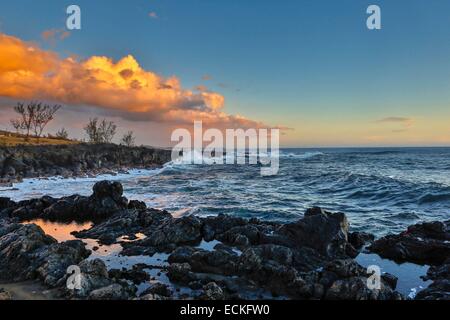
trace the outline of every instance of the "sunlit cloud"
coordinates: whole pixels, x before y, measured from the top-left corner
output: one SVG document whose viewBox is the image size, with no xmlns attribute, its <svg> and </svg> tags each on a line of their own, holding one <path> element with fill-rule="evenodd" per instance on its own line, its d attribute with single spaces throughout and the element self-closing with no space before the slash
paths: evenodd
<svg viewBox="0 0 450 320">
<path fill-rule="evenodd" d="M 39 48 L 36 44 L 0 33 L 0 96 L 16 99 L 39 99 L 53 101 L 74 107 L 81 106 L 89 106 L 97 108 L 110 115 L 133 121 L 153 121 L 175 123 L 191 123 L 195 120 L 201 120 L 207 125 L 220 125 L 220 127 L 260 127 L 265 124 L 237 115 L 230 115 L 223 111 L 225 99 L 221 94 L 208 90 L 205 86 L 194 91 L 183 89 L 179 79 L 175 76 L 165 78 L 151 71 L 145 70 L 131 54 L 115 61 L 105 56 L 93 56 L 81 61 L 72 57 L 63 59 L 53 52 Z M 49 32 L 48 37 L 54 36 Z"/>
<path fill-rule="evenodd" d="M 156 12 L 152 11 L 153 12 L 149 12 L 148 15 L 150 18 L 154 19 L 158 19 L 159 17 Z"/>
</svg>

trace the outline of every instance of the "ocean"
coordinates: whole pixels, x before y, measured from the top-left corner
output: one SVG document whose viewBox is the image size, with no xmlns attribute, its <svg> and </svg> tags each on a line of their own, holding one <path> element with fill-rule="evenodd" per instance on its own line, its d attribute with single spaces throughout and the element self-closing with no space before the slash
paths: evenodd
<svg viewBox="0 0 450 320">
<path fill-rule="evenodd" d="M 318 149 L 281 149 L 280 154 L 280 168 L 278 174 L 273 176 L 261 176 L 259 165 L 203 165 L 168 163 L 163 168 L 154 170 L 132 170 L 127 174 L 71 179 L 54 178 L 37 180 L 33 179 L 14 185 L 14 189 L 2 190 L 0 195 L 20 200 L 48 195 L 59 197 L 76 193 L 90 195 L 94 182 L 104 179 L 117 180 L 123 183 L 126 197 L 145 201 L 148 206 L 167 210 L 177 216 L 192 214 L 204 216 L 222 213 L 249 218 L 253 217 L 282 222 L 291 222 L 299 219 L 307 208 L 317 205 L 332 211 L 340 211 L 347 214 L 353 231 L 364 231 L 374 233 L 377 237 L 402 231 L 408 226 L 421 221 L 450 219 L 450 148 L 322 148 Z"/>
</svg>

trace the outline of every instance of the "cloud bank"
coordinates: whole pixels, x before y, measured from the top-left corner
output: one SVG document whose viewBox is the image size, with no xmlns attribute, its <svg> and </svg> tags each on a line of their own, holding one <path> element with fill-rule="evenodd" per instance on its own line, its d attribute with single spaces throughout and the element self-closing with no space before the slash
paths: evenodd
<svg viewBox="0 0 450 320">
<path fill-rule="evenodd" d="M 18 38 L 0 33 L 0 96 L 16 99 L 34 99 L 49 100 L 72 106 L 90 106 L 99 108 L 108 114 L 133 121 L 152 121 L 174 123 L 191 123 L 195 120 L 201 120 L 207 125 L 225 127 L 260 127 L 264 124 L 236 115 L 229 115 L 223 111 L 225 99 L 222 95 L 208 90 L 204 87 L 199 90 L 184 90 L 176 76 L 165 78 L 151 71 L 144 70 L 131 54 L 117 61 L 104 56 L 94 56 L 82 61 L 71 58 L 62 59 L 54 52 L 42 49 L 34 43 L 24 41 Z"/>
</svg>

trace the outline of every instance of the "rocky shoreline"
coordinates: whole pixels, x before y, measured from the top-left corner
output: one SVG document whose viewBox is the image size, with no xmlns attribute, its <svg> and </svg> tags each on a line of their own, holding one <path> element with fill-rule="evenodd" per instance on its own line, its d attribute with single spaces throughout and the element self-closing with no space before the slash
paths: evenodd
<svg viewBox="0 0 450 320">
<path fill-rule="evenodd" d="M 93 144 L 79 143 L 81 144 L 60 145 L 25 146 L 7 147 L 0 147 L 0 185 L 9 186 L 14 182 L 18 182 L 25 178 L 39 178 L 56 176 L 69 177 L 92 176 L 107 173 L 124 172 L 131 168 L 136 169 L 149 169 L 162 166 L 166 162 L 170 161 L 171 155 L 170 150 L 159 149 L 147 147 L 129 147 L 112 144 Z"/>
<path fill-rule="evenodd" d="M 124 198 L 121 183 L 104 181 L 95 184 L 92 195 L 88 197 L 76 195 L 57 199 L 51 197 L 15 202 L 7 198 L 0 198 L 0 283 L 39 280 L 48 288 L 58 292 L 58 299 L 130 299 L 153 300 L 182 299 L 316 299 L 339 300 L 406 300 L 396 289 L 397 277 L 386 273 L 382 275 L 379 289 L 369 289 L 367 285 L 368 272 L 354 260 L 364 248 L 389 259 L 427 264 L 431 266 L 426 277 L 434 282 L 416 295 L 416 299 L 450 299 L 450 221 L 425 223 L 412 226 L 405 232 L 375 240 L 373 235 L 349 231 L 349 223 L 345 214 L 328 212 L 318 208 L 310 208 L 298 222 L 283 224 L 224 215 L 203 218 L 194 216 L 175 218 L 168 212 L 147 208 L 145 203 Z M 78 239 L 58 242 L 35 224 L 23 222 L 39 219 L 61 222 L 92 221 L 92 228 L 72 233 Z M 106 259 L 94 258 L 95 254 L 110 247 L 120 248 L 117 254 L 122 258 L 136 260 L 153 257 L 154 264 L 140 262 L 121 268 L 108 268 Z M 81 271 L 80 286 L 72 290 L 67 288 L 68 270 L 71 265 Z M 0 289 L 0 297 L 10 297 L 9 293 Z M 88 249 L 86 243 L 94 240 L 96 245 Z M 143 289 L 142 283 L 149 284 Z"/>
</svg>

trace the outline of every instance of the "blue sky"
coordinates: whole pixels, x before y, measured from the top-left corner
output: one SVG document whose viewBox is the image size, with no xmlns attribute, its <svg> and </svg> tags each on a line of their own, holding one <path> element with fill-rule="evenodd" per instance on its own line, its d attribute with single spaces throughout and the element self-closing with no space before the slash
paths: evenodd
<svg viewBox="0 0 450 320">
<path fill-rule="evenodd" d="M 285 144 L 290 146 L 315 145 L 445 145 L 449 143 L 445 138 L 450 132 L 441 121 L 450 117 L 450 1 L 437 0 L 357 1 L 353 0 L 331 1 L 198 0 L 82 1 L 18 1 L 0 4 L 0 31 L 24 40 L 39 41 L 43 48 L 57 52 L 62 56 L 74 54 L 84 59 L 94 55 L 103 55 L 117 59 L 132 53 L 143 68 L 165 76 L 177 75 L 184 87 L 190 88 L 202 84 L 225 97 L 225 110 L 231 114 L 238 114 L 267 123 L 287 126 L 294 129 L 285 135 Z M 70 4 L 78 4 L 82 10 L 82 30 L 72 32 L 69 38 L 52 44 L 41 42 L 41 33 L 45 30 L 65 27 L 65 9 Z M 382 14 L 382 30 L 371 31 L 366 28 L 366 8 L 371 4 L 380 5 Z M 351 138 L 371 133 L 367 140 Z M 323 130 L 323 135 L 312 137 L 314 130 Z M 430 132 L 429 126 L 435 127 L 438 132 Z M 150 17 L 149 12 L 154 12 L 158 17 Z M 348 127 L 353 125 L 355 129 L 349 131 Z M 207 74 L 210 80 L 202 79 Z M 369 129 L 364 132 L 364 123 Z"/>
</svg>

